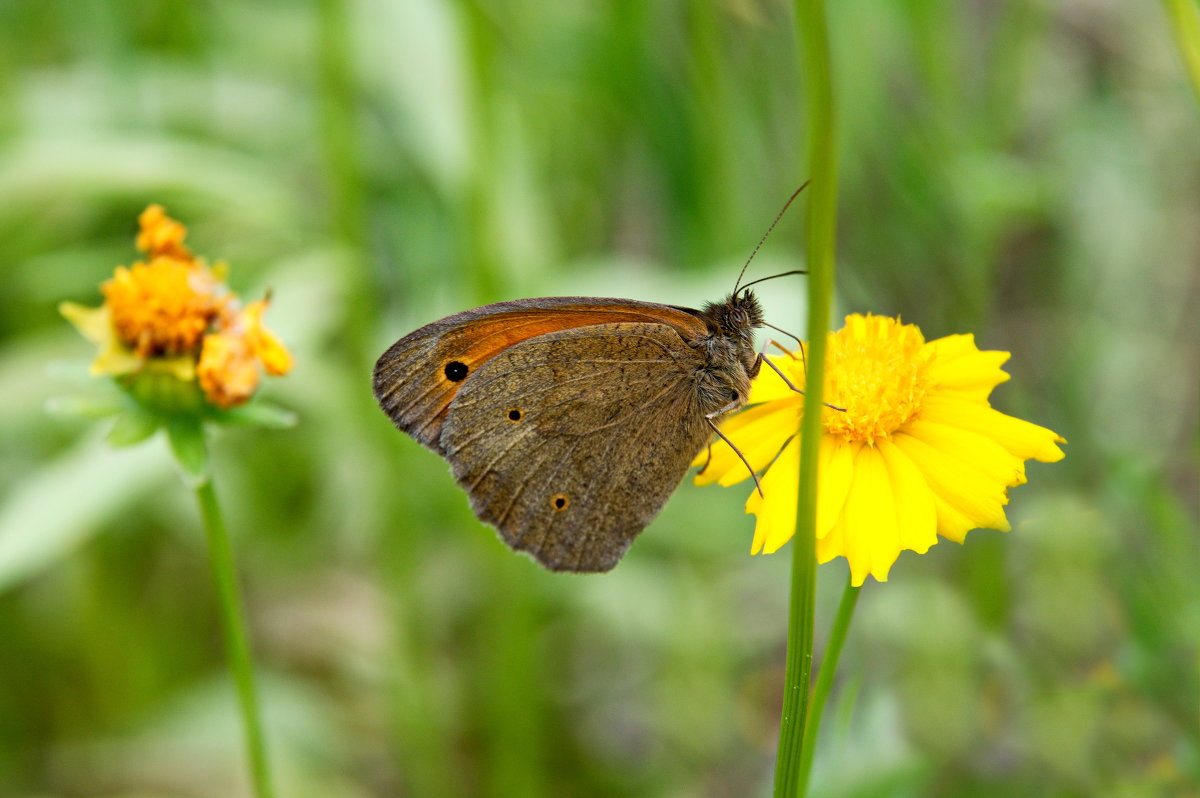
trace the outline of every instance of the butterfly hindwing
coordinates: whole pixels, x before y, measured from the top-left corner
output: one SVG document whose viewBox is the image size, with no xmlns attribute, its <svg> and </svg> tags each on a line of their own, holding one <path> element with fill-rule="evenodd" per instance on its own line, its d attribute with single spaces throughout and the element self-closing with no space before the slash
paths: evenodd
<svg viewBox="0 0 1200 798">
<path fill-rule="evenodd" d="M 496 527 L 510 547 L 527 551 L 554 570 L 603 571 L 615 565 L 638 533 L 655 516 L 684 475 L 690 461 L 711 433 L 695 398 L 694 373 L 704 358 L 684 341 L 674 328 L 660 323 L 625 323 L 591 326 L 546 333 L 511 346 L 489 358 L 461 387 L 448 405 L 436 448 L 449 460 L 478 517 Z"/>
</svg>

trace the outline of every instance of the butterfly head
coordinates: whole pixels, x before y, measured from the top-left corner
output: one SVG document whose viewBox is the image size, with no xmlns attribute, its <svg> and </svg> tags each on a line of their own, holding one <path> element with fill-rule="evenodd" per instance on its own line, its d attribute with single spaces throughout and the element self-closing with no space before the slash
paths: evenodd
<svg viewBox="0 0 1200 798">
<path fill-rule="evenodd" d="M 763 325 L 764 320 L 760 303 L 751 291 L 743 290 L 739 293 L 730 295 L 723 303 L 708 303 L 700 313 L 708 328 L 705 344 L 713 358 L 722 362 L 741 362 L 746 369 L 750 369 L 756 358 L 754 346 L 754 329 Z"/>
<path fill-rule="evenodd" d="M 711 332 L 718 336 L 729 338 L 742 338 L 752 341 L 754 328 L 762 326 L 764 320 L 760 302 L 750 290 L 744 290 L 739 293 L 731 295 L 722 303 L 711 303 L 706 306 L 702 314 L 709 325 Z"/>
</svg>

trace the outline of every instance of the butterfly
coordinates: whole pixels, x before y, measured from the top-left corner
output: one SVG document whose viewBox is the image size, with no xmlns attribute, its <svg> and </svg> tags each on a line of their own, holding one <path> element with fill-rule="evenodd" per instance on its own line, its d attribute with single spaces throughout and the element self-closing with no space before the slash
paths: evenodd
<svg viewBox="0 0 1200 798">
<path fill-rule="evenodd" d="M 491 304 L 434 321 L 397 341 L 377 360 L 373 382 L 375 398 L 397 427 L 446 459 L 478 518 L 496 527 L 504 541 L 554 571 L 608 571 L 619 561 L 637 535 L 657 514 L 716 429 L 715 419 L 744 405 L 762 362 L 754 347 L 753 330 L 763 324 L 760 302 L 746 289 L 700 310 L 626 299 L 570 297 L 526 299 Z"/>
<path fill-rule="evenodd" d="M 552 297 L 499 302 L 448 316 L 400 338 L 379 357 L 373 372 L 373 392 L 381 408 L 398 428 L 446 459 L 478 518 L 496 528 L 505 543 L 554 571 L 600 572 L 612 569 L 663 506 L 699 452 L 719 430 L 715 420 L 745 404 L 753 380 L 766 360 L 754 349 L 754 330 L 765 325 L 760 302 L 749 289 L 751 282 L 701 309 L 616 298 Z"/>
</svg>

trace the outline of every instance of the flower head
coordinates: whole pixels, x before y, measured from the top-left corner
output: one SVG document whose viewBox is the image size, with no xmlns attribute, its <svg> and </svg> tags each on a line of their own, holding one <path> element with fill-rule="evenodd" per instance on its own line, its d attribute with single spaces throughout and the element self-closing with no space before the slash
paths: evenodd
<svg viewBox="0 0 1200 798">
<path fill-rule="evenodd" d="M 136 245 L 147 257 L 129 267 L 117 266 L 112 277 L 100 286 L 106 301 L 97 309 L 64 302 L 59 309 L 99 350 L 91 368 L 92 374 L 118 376 L 134 395 L 140 395 L 135 385 L 142 375 L 172 376 L 181 383 L 198 383 L 206 402 L 224 410 L 247 401 L 257 389 L 260 363 L 271 375 L 285 374 L 292 366 L 291 356 L 275 336 L 261 323 L 267 300 L 261 300 L 239 310 L 238 298 L 225 285 L 221 268 L 214 269 L 184 246 L 186 227 L 167 216 L 160 205 L 150 205 L 140 216 Z"/>
<path fill-rule="evenodd" d="M 205 333 L 217 321 L 228 301 L 212 272 L 194 262 L 161 255 L 148 263 L 137 262 L 130 268 L 118 266 L 113 277 L 100 286 L 118 339 L 138 357 L 145 358 L 161 355 L 177 355 L 194 350 Z"/>
<path fill-rule="evenodd" d="M 993 388 L 1010 377 L 1001 368 L 1009 353 L 978 350 L 971 335 L 953 335 L 927 343 L 918 328 L 887 317 L 850 315 L 843 329 L 829 335 L 824 390 L 823 429 L 819 450 L 816 520 L 818 562 L 846 556 L 854 585 L 861 585 L 868 574 L 883 582 L 902 549 L 925 553 L 941 536 L 960 543 L 973 528 L 1010 529 L 1004 512 L 1008 488 L 1026 482 L 1024 460 L 1056 461 L 1065 456 L 1056 444 L 1066 441 L 1052 431 L 995 411 L 986 400 Z M 771 368 L 763 368 L 752 389 L 749 409 L 723 423 L 722 429 L 756 470 L 768 468 L 762 479 L 763 495 L 752 493 L 746 509 L 758 517 L 751 553 L 777 551 L 794 533 L 799 465 L 798 411 L 803 400 Z M 750 476 L 731 447 L 717 440 L 696 483 L 732 485 Z M 803 351 L 771 359 L 799 389 L 806 383 Z"/>
</svg>

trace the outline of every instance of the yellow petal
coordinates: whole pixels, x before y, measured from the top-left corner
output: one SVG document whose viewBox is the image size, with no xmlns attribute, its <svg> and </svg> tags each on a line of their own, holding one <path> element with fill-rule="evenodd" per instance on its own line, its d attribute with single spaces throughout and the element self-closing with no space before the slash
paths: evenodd
<svg viewBox="0 0 1200 798">
<path fill-rule="evenodd" d="M 771 463 L 789 437 L 795 434 L 797 427 L 797 403 L 794 399 L 754 406 L 721 422 L 721 432 L 731 439 L 756 471 L 760 471 Z M 750 472 L 735 452 L 721 438 L 715 438 L 711 445 L 711 461 L 708 446 L 697 455 L 692 464 L 702 466 L 703 470 L 694 477 L 696 484 L 703 485 L 717 482 L 726 487 L 749 478 Z"/>
<path fill-rule="evenodd" d="M 987 436 L 966 428 L 943 423 L 941 416 L 934 417 L 931 412 L 928 419 L 923 419 L 907 425 L 904 431 L 939 449 L 944 454 L 960 461 L 1003 486 L 1021 485 L 1025 481 L 1024 462 Z"/>
<path fill-rule="evenodd" d="M 1017 458 L 1038 460 L 1044 462 L 1055 462 L 1064 458 L 1064 452 L 1055 444 L 1067 441 L 1053 431 L 1002 413 L 989 407 L 947 396 L 932 396 L 927 399 L 925 417 L 975 431 L 995 441 Z"/>
<path fill-rule="evenodd" d="M 798 439 L 794 438 L 784 447 L 779 456 L 761 479 L 763 492 L 762 496 L 755 490 L 746 503 L 746 512 L 755 514 L 757 518 L 751 553 L 774 553 L 791 538 L 795 530 L 798 495 L 799 451 Z"/>
<path fill-rule="evenodd" d="M 60 313 L 90 342 L 98 347 L 97 355 L 89 367 L 89 373 L 95 377 L 110 375 L 114 376 L 132 373 L 143 366 L 144 361 L 120 342 L 112 322 L 111 313 L 107 304 L 94 308 L 84 306 L 71 302 L 62 302 L 59 306 Z"/>
<path fill-rule="evenodd" d="M 856 453 L 861 444 L 855 443 L 848 443 L 834 436 L 824 435 L 821 439 L 819 446 L 816 528 L 816 535 L 819 540 L 827 536 L 842 513 L 853 476 L 853 466 Z"/>
<path fill-rule="evenodd" d="M 973 335 L 952 335 L 931 342 L 926 346 L 932 353 L 928 375 L 931 384 L 938 386 L 938 390 L 960 395 L 966 398 L 984 401 L 995 386 L 1011 378 L 1001 367 L 1011 356 L 1007 351 L 979 351 L 975 345 Z"/>
<path fill-rule="evenodd" d="M 818 564 L 824 564 L 844 554 L 845 526 L 844 514 L 839 514 L 837 518 L 824 537 L 820 538 L 816 541 L 816 553 Z"/>
<path fill-rule="evenodd" d="M 795 398 L 799 395 L 789 387 L 774 369 L 764 363 L 752 384 L 747 404 L 755 404 Z M 805 383 L 805 371 L 804 362 L 798 353 L 764 356 L 778 367 L 788 378 L 796 388 L 803 390 Z"/>
<path fill-rule="evenodd" d="M 262 318 L 269 301 L 265 299 L 251 303 L 243 312 L 247 342 L 255 356 L 262 362 L 267 373 L 273 376 L 281 376 L 290 371 L 293 366 L 293 358 L 276 335 L 263 325 Z"/>
<path fill-rule="evenodd" d="M 921 471 L 935 496 L 953 512 L 947 514 L 946 525 L 947 532 L 943 533 L 942 509 L 939 503 L 939 532 L 952 539 L 960 539 L 966 530 L 959 529 L 963 519 L 971 525 L 967 528 L 991 528 L 1008 531 L 1009 525 L 1002 507 L 1008 502 L 1004 484 L 978 470 L 960 458 L 948 455 L 924 440 L 906 432 L 894 435 L 892 439 Z"/>
<path fill-rule="evenodd" d="M 899 556 L 900 548 L 895 498 L 888 469 L 877 448 L 862 445 L 854 461 L 854 476 L 844 509 L 844 553 L 850 567 L 852 582 L 856 586 L 862 584 L 869 573 L 879 581 L 886 581 L 890 567 Z"/>
<path fill-rule="evenodd" d="M 890 440 L 882 441 L 877 447 L 886 465 L 894 492 L 900 543 L 901 548 L 924 553 L 937 542 L 937 514 L 933 493 L 921 472 L 907 455 Z"/>
<path fill-rule="evenodd" d="M 89 374 L 94 377 L 105 376 L 116 376 L 130 374 L 142 368 L 146 362 L 124 346 L 115 337 L 102 347 L 89 367 Z"/>
<path fill-rule="evenodd" d="M 937 516 L 937 535 L 957 543 L 963 543 L 968 532 L 981 526 L 956 507 L 945 500 L 935 491 L 931 491 Z"/>
<path fill-rule="evenodd" d="M 108 306 L 104 305 L 95 308 L 84 306 L 73 302 L 65 301 L 60 303 L 58 307 L 60 314 L 70 322 L 85 339 L 98 346 L 105 346 L 115 335 Z"/>
</svg>

